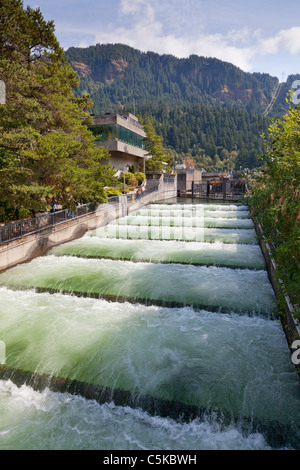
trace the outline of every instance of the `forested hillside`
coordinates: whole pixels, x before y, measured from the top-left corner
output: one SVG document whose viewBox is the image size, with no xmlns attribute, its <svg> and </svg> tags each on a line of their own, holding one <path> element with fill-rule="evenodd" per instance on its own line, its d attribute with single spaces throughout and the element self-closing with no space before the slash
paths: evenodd
<svg viewBox="0 0 300 470">
<path fill-rule="evenodd" d="M 152 52 L 144 53 L 123 44 L 98 44 L 87 48 L 71 48 L 65 51 L 70 64 L 80 77 L 80 84 L 75 91 L 80 95 L 85 92 L 89 93 L 93 102 L 92 112 L 96 114 L 127 111 L 152 117 L 156 131 L 163 138 L 165 146 L 171 149 L 177 162 L 181 162 L 187 155 L 191 156 L 199 168 L 220 170 L 231 169 L 252 168 L 258 165 L 257 156 L 263 152 L 263 143 L 260 137 L 267 130 L 269 118 L 274 116 L 274 112 L 282 114 L 288 107 L 283 95 L 279 104 L 265 118 L 263 114 L 279 85 L 278 79 L 267 74 L 253 73 L 246 73 L 232 64 L 213 58 L 200 57 L 193 55 L 186 59 L 179 59 L 170 55 L 160 55 Z M 286 90 L 282 86 L 281 95 Z"/>
<path fill-rule="evenodd" d="M 156 124 L 156 130 L 163 138 L 165 145 L 171 149 L 175 150 L 174 155 L 176 162 L 180 163 L 188 156 L 192 157 L 198 168 L 208 171 L 216 170 L 220 171 L 244 168 L 254 168 L 257 164 L 257 156 L 263 152 L 263 141 L 260 137 L 262 133 L 266 133 L 268 128 L 268 120 L 235 107 L 229 109 L 221 106 L 196 105 L 186 106 L 178 106 L 169 108 L 165 105 L 146 105 L 140 107 L 141 114 L 151 116 Z"/>
<path fill-rule="evenodd" d="M 265 115 L 272 118 L 281 118 L 285 113 L 289 112 L 289 104 L 293 109 L 295 105 L 291 102 L 287 103 L 287 98 L 291 93 L 296 92 L 296 99 L 299 100 L 299 94 L 298 90 L 300 87 L 297 83 L 295 88 L 292 87 L 294 83 L 300 80 L 300 74 L 292 75 L 287 77 L 286 81 L 280 83 L 278 94 L 276 100 L 269 113 Z"/>
<path fill-rule="evenodd" d="M 70 48 L 65 52 L 71 65 L 78 73 L 81 79 L 78 91 L 89 91 L 94 104 L 93 111 L 97 113 L 112 112 L 129 105 L 144 105 L 152 102 L 165 103 L 172 105 L 211 104 L 223 103 L 227 105 L 235 104 L 250 112 L 262 112 L 270 101 L 272 97 L 272 93 L 278 85 L 278 79 L 267 74 L 254 74 L 246 73 L 232 64 L 213 58 L 201 57 L 194 55 L 186 59 L 180 59 L 170 55 L 161 55 L 151 52 L 144 53 L 125 45 L 119 44 L 98 44 L 87 48 Z"/>
</svg>

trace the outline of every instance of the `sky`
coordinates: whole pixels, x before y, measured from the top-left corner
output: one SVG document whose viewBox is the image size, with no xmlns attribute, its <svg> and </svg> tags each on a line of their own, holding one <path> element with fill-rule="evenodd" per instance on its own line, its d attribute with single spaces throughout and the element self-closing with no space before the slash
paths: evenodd
<svg viewBox="0 0 300 470">
<path fill-rule="evenodd" d="M 300 73 L 300 0 L 292 0 L 153 0 L 23 0 L 23 6 L 40 7 L 45 20 L 54 20 L 56 37 L 64 49 L 71 47 L 86 47 L 97 44 L 118 43 L 125 44 L 144 52 L 150 51 L 162 54 L 170 54 L 179 58 L 188 57 L 192 54 L 208 57 L 214 57 L 232 63 L 247 72 L 259 72 L 277 76 L 280 82 L 286 81 L 288 75 Z"/>
</svg>

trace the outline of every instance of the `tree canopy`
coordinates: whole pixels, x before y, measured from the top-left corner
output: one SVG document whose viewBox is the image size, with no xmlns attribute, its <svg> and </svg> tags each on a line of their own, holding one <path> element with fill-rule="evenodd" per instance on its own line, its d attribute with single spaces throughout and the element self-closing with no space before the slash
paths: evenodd
<svg viewBox="0 0 300 470">
<path fill-rule="evenodd" d="M 230 109 L 219 106 L 210 106 L 195 104 L 191 106 L 184 106 L 170 107 L 164 104 L 154 103 L 140 107 L 140 114 L 148 116 L 152 121 L 156 131 L 163 140 L 164 144 L 176 157 L 176 163 L 182 163 L 188 155 L 193 159 L 199 170 L 214 171 L 239 170 L 241 168 L 253 168 L 259 166 L 260 162 L 256 157 L 264 152 L 263 140 L 260 135 L 268 131 L 268 120 L 259 116 L 234 107 Z"/>
<path fill-rule="evenodd" d="M 286 292 L 290 297 L 300 316 L 300 275 L 299 271 L 300 259 L 300 109 L 299 104 L 295 109 L 290 109 L 289 114 L 280 119 L 275 120 L 271 122 L 268 135 L 265 137 L 266 149 L 262 159 L 262 169 L 250 178 L 251 190 L 249 200 L 255 218 L 262 226 L 264 234 L 272 249 L 281 279 L 284 283 Z"/>
<path fill-rule="evenodd" d="M 139 106 L 155 102 L 175 106 L 201 104 L 211 105 L 223 103 L 230 106 L 235 105 L 250 112 L 262 113 L 272 98 L 272 94 L 278 85 L 278 79 L 267 74 L 255 73 L 247 73 L 230 63 L 214 58 L 192 55 L 186 58 L 178 58 L 172 55 L 160 54 L 152 52 L 143 52 L 123 44 L 97 44 L 92 46 L 84 48 L 71 47 L 65 52 L 71 64 L 82 77 L 79 88 L 80 93 L 85 90 L 89 92 L 94 101 L 94 113 L 115 112 L 127 105 L 133 106 L 133 102 Z"/>
<path fill-rule="evenodd" d="M 139 116 L 139 121 L 142 123 L 146 136 L 143 140 L 144 142 L 144 147 L 147 152 L 147 156 L 149 157 L 146 161 L 146 170 L 150 172 L 155 172 L 160 173 L 164 168 L 166 162 L 168 166 L 172 159 L 170 151 L 163 146 L 163 141 L 162 137 L 157 134 L 155 130 L 154 125 L 151 119 L 147 116 Z"/>
<path fill-rule="evenodd" d="M 21 0 L 3 0 L 0 4 L 0 78 L 6 84 L 6 103 L 0 106 L 0 220 L 18 216 L 20 210 L 23 217 L 26 212 L 44 210 L 50 197 L 55 196 L 57 203 L 65 207 L 74 207 L 75 204 L 93 201 L 106 201 L 104 186 L 108 184 L 114 172 L 110 165 L 103 165 L 103 159 L 107 159 L 108 155 L 106 149 L 96 147 L 93 136 L 85 124 L 92 122 L 88 110 L 93 105 L 88 95 L 74 97 L 73 91 L 79 84 L 79 79 L 67 61 L 54 33 L 54 25 L 52 21 L 45 21 L 39 8 L 33 9 L 29 6 L 25 9 Z"/>
</svg>

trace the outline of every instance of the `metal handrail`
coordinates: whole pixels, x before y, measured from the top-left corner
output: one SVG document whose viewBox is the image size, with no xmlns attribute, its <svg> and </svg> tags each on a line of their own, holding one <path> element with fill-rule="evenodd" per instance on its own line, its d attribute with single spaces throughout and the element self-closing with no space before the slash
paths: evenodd
<svg viewBox="0 0 300 470">
<path fill-rule="evenodd" d="M 94 202 L 78 206 L 75 211 L 68 209 L 42 214 L 29 219 L 24 219 L 0 226 L 0 246 L 5 243 L 11 241 L 21 238 L 26 235 L 33 234 L 67 221 L 73 219 L 101 210 L 113 205 L 119 204 L 121 201 L 120 197 L 117 195 L 109 197 L 107 202 L 102 204 L 98 204 Z M 136 193 L 126 195 L 127 202 L 133 202 L 134 200 L 138 200 L 154 192 L 158 191 L 160 185 L 156 185 L 141 192 L 140 194 Z"/>
<path fill-rule="evenodd" d="M 59 224 L 71 219 L 80 217 L 89 213 L 95 212 L 96 208 L 96 203 L 94 202 L 78 206 L 75 211 L 68 209 L 42 214 L 29 219 L 24 219 L 0 226 L 0 245 L 7 242 L 20 238 L 26 235 L 32 234 Z"/>
</svg>

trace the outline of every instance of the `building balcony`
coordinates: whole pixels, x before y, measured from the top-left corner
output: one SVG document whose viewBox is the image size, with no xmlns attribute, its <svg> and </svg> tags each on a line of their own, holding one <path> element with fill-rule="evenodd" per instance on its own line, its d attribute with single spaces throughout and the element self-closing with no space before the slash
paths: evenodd
<svg viewBox="0 0 300 470">
<path fill-rule="evenodd" d="M 129 155 L 145 159 L 146 157 L 147 152 L 141 148 L 135 146 L 125 142 L 118 140 L 109 140 L 107 141 L 96 141 L 96 145 L 104 147 L 108 149 L 110 153 L 114 152 L 123 153 L 125 158 Z"/>
</svg>

